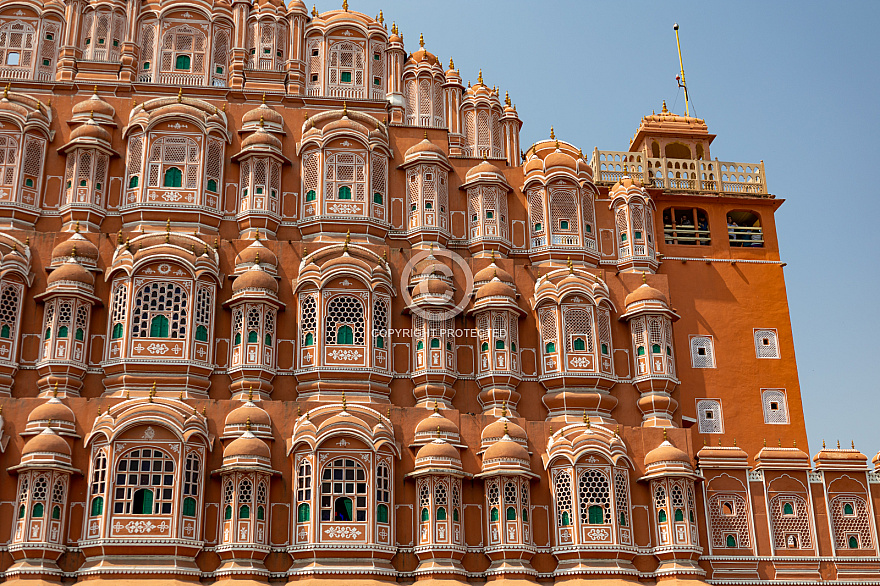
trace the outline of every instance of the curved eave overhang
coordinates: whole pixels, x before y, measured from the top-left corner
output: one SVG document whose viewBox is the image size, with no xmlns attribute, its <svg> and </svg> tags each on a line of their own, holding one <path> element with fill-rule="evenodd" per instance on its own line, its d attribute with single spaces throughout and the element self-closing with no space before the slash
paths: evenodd
<svg viewBox="0 0 880 586">
<path fill-rule="evenodd" d="M 293 164 L 290 160 L 275 148 L 261 145 L 249 145 L 231 157 L 232 162 L 238 162 L 248 156 L 259 156 L 263 157 L 267 156 L 275 159 L 283 165 Z"/>
<path fill-rule="evenodd" d="M 58 463 L 25 463 L 6 468 L 10 474 L 17 474 L 32 470 L 54 470 L 77 475 L 83 475 L 82 471 L 72 466 Z"/>
<path fill-rule="evenodd" d="M 450 476 L 458 478 L 474 478 L 473 474 L 462 471 L 464 470 L 452 468 L 435 466 L 436 467 L 428 467 L 416 470 L 413 471 L 404 475 L 404 479 L 415 478 L 432 475 L 437 475 Z"/>
</svg>

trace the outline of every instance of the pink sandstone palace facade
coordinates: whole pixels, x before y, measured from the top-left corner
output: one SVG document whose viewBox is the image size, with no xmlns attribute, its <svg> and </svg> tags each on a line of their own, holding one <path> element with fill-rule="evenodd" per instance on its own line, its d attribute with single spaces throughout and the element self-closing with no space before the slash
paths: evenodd
<svg viewBox="0 0 880 586">
<path fill-rule="evenodd" d="M 554 134 L 533 145 L 519 145 L 520 117 L 508 97 L 479 77 L 474 85 L 421 46 L 409 53 L 396 26 L 349 9 L 311 11 L 297 0 L 4 0 L 0 6 L 0 545 L 0 574 L 9 584 L 152 581 L 163 584 L 393 583 L 707 583 L 717 585 L 879 584 L 880 462 L 848 445 L 808 450 L 774 214 L 782 202 L 768 192 L 763 164 L 725 162 L 711 156 L 712 136 L 703 120 L 662 111 L 642 118 L 627 151 L 584 151 Z"/>
</svg>

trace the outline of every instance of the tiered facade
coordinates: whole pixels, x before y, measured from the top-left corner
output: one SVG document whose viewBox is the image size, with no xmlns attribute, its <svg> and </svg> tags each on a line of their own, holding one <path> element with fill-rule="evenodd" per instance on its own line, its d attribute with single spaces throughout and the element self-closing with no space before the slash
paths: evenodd
<svg viewBox="0 0 880 586">
<path fill-rule="evenodd" d="M 5 580 L 101 581 L 160 577 L 167 583 L 273 583 L 345 578 L 353 583 L 611 580 L 636 584 L 674 579 L 743 584 L 877 581 L 880 462 L 845 446 L 808 453 L 774 214 L 782 201 L 767 192 L 763 166 L 711 159 L 712 136 L 703 120 L 662 112 L 643 117 L 627 151 L 583 151 L 555 135 L 521 149 L 517 109 L 479 74 L 474 85 L 421 46 L 410 54 L 397 27 L 347 8 L 320 13 L 278 0 L 10 0 L 0 6 L 0 462 L 0 534 L 8 537 L 0 563 Z"/>
</svg>

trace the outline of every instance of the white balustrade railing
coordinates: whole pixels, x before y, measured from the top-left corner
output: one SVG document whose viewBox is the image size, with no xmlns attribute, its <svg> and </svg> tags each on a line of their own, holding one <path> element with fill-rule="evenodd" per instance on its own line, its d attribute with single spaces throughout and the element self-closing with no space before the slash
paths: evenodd
<svg viewBox="0 0 880 586">
<path fill-rule="evenodd" d="M 360 99 L 364 98 L 364 88 L 360 86 L 353 87 L 329 87 L 329 93 L 330 97 Z"/>
<path fill-rule="evenodd" d="M 579 245 L 579 237 L 575 235 L 553 235 L 552 240 L 553 245 L 575 246 Z"/>
<path fill-rule="evenodd" d="M 204 75 L 199 75 L 168 73 L 164 73 L 159 76 L 159 83 L 168 85 L 183 86 L 201 86 L 205 84 L 205 79 Z"/>
<path fill-rule="evenodd" d="M 767 195 L 763 163 L 743 163 L 714 160 L 657 158 L 647 157 L 642 152 L 601 151 L 594 149 L 591 165 L 595 182 L 615 183 L 625 174 L 645 184 L 666 190 Z"/>
<path fill-rule="evenodd" d="M 30 76 L 30 70 L 28 69 L 13 67 L 0 67 L 0 78 L 11 79 L 28 79 Z"/>
</svg>

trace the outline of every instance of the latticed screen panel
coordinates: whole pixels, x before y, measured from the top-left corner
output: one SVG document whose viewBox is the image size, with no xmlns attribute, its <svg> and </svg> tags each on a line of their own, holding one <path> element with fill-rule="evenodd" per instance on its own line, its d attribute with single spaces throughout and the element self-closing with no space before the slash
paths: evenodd
<svg viewBox="0 0 880 586">
<path fill-rule="evenodd" d="M 617 469 L 614 476 L 615 504 L 618 518 L 617 521 L 621 527 L 631 527 L 628 487 L 628 474 L 626 469 Z"/>
<path fill-rule="evenodd" d="M 589 469 L 580 473 L 578 480 L 578 501 L 580 520 L 583 525 L 592 524 L 598 524 L 599 519 L 591 515 L 590 508 L 598 505 L 602 510 L 601 524 L 611 524 L 610 483 L 608 474 L 605 470 Z"/>
<path fill-rule="evenodd" d="M 746 499 L 741 495 L 734 493 L 715 493 L 708 498 L 710 533 L 713 547 L 723 548 L 727 547 L 750 548 L 749 513 Z M 732 541 L 728 537 L 733 537 Z"/>
<path fill-rule="evenodd" d="M 20 301 L 23 288 L 21 285 L 14 283 L 0 283 L 0 324 L 4 329 L 8 326 L 9 334 L 8 338 L 16 339 L 17 328 L 20 308 Z"/>
<path fill-rule="evenodd" d="M 325 323 L 327 344 L 344 344 L 365 345 L 365 320 L 363 303 L 357 297 L 341 295 L 331 299 L 327 306 L 327 311 Z M 343 334 L 344 327 L 350 328 Z M 352 333 L 349 339 L 348 332 Z"/>
<path fill-rule="evenodd" d="M 784 389 L 763 389 L 761 392 L 762 405 L 764 414 L 765 423 L 772 424 L 785 424 L 789 423 L 786 394 Z"/>
<path fill-rule="evenodd" d="M 175 468 L 173 459 L 163 451 L 151 448 L 142 448 L 130 452 L 117 463 L 115 480 L 114 513 L 119 514 L 168 514 L 172 513 L 173 491 L 175 483 Z M 140 489 L 146 489 L 150 494 L 150 498 L 136 496 Z"/>
<path fill-rule="evenodd" d="M 307 91 L 309 95 L 319 95 L 321 91 L 322 69 L 322 38 L 313 38 L 308 40 L 305 59 L 307 64 Z"/>
<path fill-rule="evenodd" d="M 300 308 L 300 345 L 307 346 L 315 343 L 317 336 L 316 326 L 317 322 L 317 302 L 315 296 L 310 294 L 301 295 Z M 311 333 L 311 344 L 306 338 Z"/>
<path fill-rule="evenodd" d="M 778 339 L 778 335 L 776 329 L 755 329 L 754 333 L 756 353 L 756 358 L 763 358 L 776 359 L 780 358 Z"/>
<path fill-rule="evenodd" d="M 551 309 L 543 309 L 539 312 L 540 318 L 540 327 L 542 340 L 545 344 L 549 342 L 556 342 L 558 337 L 557 328 L 557 316 L 555 311 Z"/>
<path fill-rule="evenodd" d="M 554 234 L 553 244 L 568 245 L 576 245 L 580 242 L 578 225 L 579 221 L 578 207 L 575 192 L 570 189 L 551 189 L 550 200 L 550 216 L 551 230 Z"/>
<path fill-rule="evenodd" d="M 149 187 L 176 187 L 188 189 L 197 189 L 200 158 L 200 149 L 196 141 L 189 137 L 177 136 L 167 136 L 156 139 L 150 147 L 149 182 Z M 180 177 L 179 185 L 175 186 L 172 177 L 177 175 L 178 172 Z"/>
<path fill-rule="evenodd" d="M 777 495 L 770 500 L 770 513 L 773 531 L 774 546 L 778 549 L 782 548 L 793 549 L 812 549 L 812 535 L 806 500 L 798 495 Z"/>
<path fill-rule="evenodd" d="M 584 307 L 563 307 L 563 318 L 566 336 L 565 343 L 567 352 L 578 351 L 586 351 L 591 353 L 595 351 L 594 342 L 594 334 L 592 309 Z M 579 344 L 575 344 L 577 339 L 582 339 L 584 343 L 584 347 L 580 348 Z"/>
<path fill-rule="evenodd" d="M 690 340 L 690 345 L 692 364 L 692 368 L 715 368 L 715 360 L 713 340 L 711 336 L 693 336 Z"/>
<path fill-rule="evenodd" d="M 699 432 L 707 434 L 718 434 L 723 433 L 723 423 L 721 407 L 721 402 L 717 400 L 712 400 L 706 399 L 697 402 L 697 414 L 699 425 Z"/>
<path fill-rule="evenodd" d="M 207 37 L 196 28 L 186 25 L 181 25 L 166 32 L 162 40 L 161 69 L 162 73 L 173 73 L 199 75 L 205 74 Z"/>
<path fill-rule="evenodd" d="M 838 549 L 873 549 L 873 544 L 872 532 L 870 527 L 871 518 L 867 504 L 864 498 L 854 495 L 848 496 L 834 496 L 829 503 L 833 523 L 835 544 Z"/>
<path fill-rule="evenodd" d="M 142 82 L 152 82 L 152 73 L 155 69 L 155 64 L 154 60 L 155 52 L 155 38 L 157 27 L 157 22 L 153 21 L 149 21 L 142 24 L 140 34 L 140 60 L 138 68 L 138 80 Z"/>
<path fill-rule="evenodd" d="M 19 146 L 18 141 L 11 135 L 0 134 L 0 185 L 8 186 L 12 187 L 14 185 L 16 176 Z"/>
<path fill-rule="evenodd" d="M 573 516 L 572 484 L 570 471 L 564 470 L 558 472 L 554 477 L 554 485 L 556 508 L 556 519 L 558 528 L 572 524 Z"/>
<path fill-rule="evenodd" d="M 15 69 L 30 70 L 33 64 L 35 41 L 35 30 L 30 24 L 20 21 L 14 21 L 0 26 L 0 61 L 5 67 Z"/>
<path fill-rule="evenodd" d="M 132 310 L 132 336 L 137 337 L 150 337 L 153 318 L 162 315 L 167 321 L 167 335 L 160 336 L 175 339 L 185 338 L 186 333 L 188 309 L 188 294 L 180 284 L 166 281 L 147 283 L 137 291 Z"/>
</svg>

